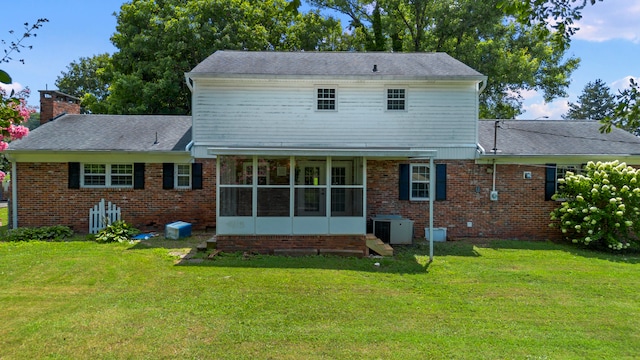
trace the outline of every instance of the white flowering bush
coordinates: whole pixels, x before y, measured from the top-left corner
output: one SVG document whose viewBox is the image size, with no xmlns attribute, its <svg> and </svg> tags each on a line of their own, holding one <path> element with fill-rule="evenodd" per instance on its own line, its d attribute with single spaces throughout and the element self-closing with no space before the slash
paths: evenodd
<svg viewBox="0 0 640 360">
<path fill-rule="evenodd" d="M 615 250 L 622 250 L 631 247 L 637 248 L 639 243 L 638 238 L 640 231 L 640 171 L 617 161 L 609 162 L 588 163 L 583 174 L 566 173 L 564 179 L 559 179 L 559 190 L 554 196 L 555 200 L 562 199 L 561 206 L 551 213 L 552 226 L 559 226 L 565 237 L 575 243 L 581 243 L 587 245 L 604 247 Z"/>
</svg>

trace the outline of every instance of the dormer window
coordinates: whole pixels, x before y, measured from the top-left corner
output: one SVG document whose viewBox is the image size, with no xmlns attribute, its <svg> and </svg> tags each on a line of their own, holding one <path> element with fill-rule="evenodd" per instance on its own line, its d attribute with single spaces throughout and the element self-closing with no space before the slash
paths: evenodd
<svg viewBox="0 0 640 360">
<path fill-rule="evenodd" d="M 403 111 L 406 109 L 405 105 L 406 97 L 406 93 L 405 89 L 397 89 L 399 88 L 394 89 L 390 88 L 391 89 L 387 89 L 387 110 L 392 111 Z"/>
<path fill-rule="evenodd" d="M 317 88 L 317 110 L 322 111 L 336 111 L 336 88 Z"/>
</svg>

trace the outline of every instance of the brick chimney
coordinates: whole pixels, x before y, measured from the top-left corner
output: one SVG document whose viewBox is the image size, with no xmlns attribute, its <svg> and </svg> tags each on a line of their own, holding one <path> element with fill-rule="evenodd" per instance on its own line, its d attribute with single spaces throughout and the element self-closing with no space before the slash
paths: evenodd
<svg viewBox="0 0 640 360">
<path fill-rule="evenodd" d="M 66 114 L 80 114 L 81 107 L 80 106 L 80 99 L 76 97 L 53 90 L 39 90 L 40 94 L 40 124 L 44 124 L 61 115 Z"/>
</svg>

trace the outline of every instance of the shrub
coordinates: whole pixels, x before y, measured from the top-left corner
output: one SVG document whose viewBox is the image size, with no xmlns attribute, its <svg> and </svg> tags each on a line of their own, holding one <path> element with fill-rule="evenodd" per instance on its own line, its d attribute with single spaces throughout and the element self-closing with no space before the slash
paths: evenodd
<svg viewBox="0 0 640 360">
<path fill-rule="evenodd" d="M 124 221 L 120 220 L 112 223 L 108 225 L 103 229 L 99 231 L 95 237 L 95 241 L 100 243 L 121 242 L 119 243 L 131 241 L 132 236 L 137 235 L 140 231 Z"/>
<path fill-rule="evenodd" d="M 33 228 L 19 228 L 8 230 L 4 235 L 4 239 L 7 241 L 11 241 L 15 242 L 20 241 L 30 241 L 34 240 L 39 241 L 62 241 L 72 236 L 73 232 L 69 227 L 58 225 L 56 226 L 52 226 Z"/>
<path fill-rule="evenodd" d="M 638 245 L 638 235 L 640 231 L 640 171 L 614 160 L 614 162 L 587 163 L 584 174 L 567 173 L 564 179 L 559 179 L 559 189 L 553 199 L 564 199 L 560 207 L 551 213 L 552 226 L 558 225 L 565 237 L 573 242 L 588 245 L 605 247 L 615 250 L 621 250 Z"/>
</svg>

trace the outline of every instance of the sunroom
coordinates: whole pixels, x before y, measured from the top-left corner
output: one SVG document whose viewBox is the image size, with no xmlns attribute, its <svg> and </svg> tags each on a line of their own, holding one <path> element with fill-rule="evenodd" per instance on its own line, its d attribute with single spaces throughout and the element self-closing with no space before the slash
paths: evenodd
<svg viewBox="0 0 640 360">
<path fill-rule="evenodd" d="M 256 149 L 208 148 L 209 154 L 217 157 L 216 200 L 217 217 L 216 228 L 218 235 L 365 235 L 367 228 L 367 176 L 376 176 L 367 172 L 367 159 L 421 159 L 430 164 L 431 173 L 435 173 L 433 160 L 437 152 L 433 150 L 400 148 L 356 149 L 297 149 L 288 151 L 281 149 L 260 149 L 261 156 Z"/>
<path fill-rule="evenodd" d="M 366 165 L 365 157 L 319 156 L 269 156 L 247 155 L 218 155 L 217 168 L 217 234 L 222 235 L 288 235 L 335 234 L 364 234 L 366 229 L 365 191 Z"/>
</svg>

